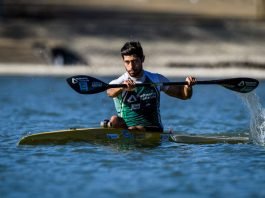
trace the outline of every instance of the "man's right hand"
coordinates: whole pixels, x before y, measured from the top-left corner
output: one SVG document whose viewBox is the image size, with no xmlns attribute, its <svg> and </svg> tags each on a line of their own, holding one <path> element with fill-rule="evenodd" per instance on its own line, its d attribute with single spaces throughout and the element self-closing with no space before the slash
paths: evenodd
<svg viewBox="0 0 265 198">
<path fill-rule="evenodd" d="M 114 98 L 112 97 L 116 97 L 123 91 L 133 91 L 135 88 L 135 84 L 133 80 L 131 79 L 129 79 L 123 82 L 123 84 L 124 84 L 128 87 L 124 88 L 111 88 L 107 90 L 107 94 L 108 96 Z"/>
<path fill-rule="evenodd" d="M 122 83 L 124 84 L 128 87 L 123 89 L 126 91 L 133 91 L 135 88 L 135 84 L 133 80 L 131 79 L 127 79 L 129 80 L 126 80 Z"/>
</svg>

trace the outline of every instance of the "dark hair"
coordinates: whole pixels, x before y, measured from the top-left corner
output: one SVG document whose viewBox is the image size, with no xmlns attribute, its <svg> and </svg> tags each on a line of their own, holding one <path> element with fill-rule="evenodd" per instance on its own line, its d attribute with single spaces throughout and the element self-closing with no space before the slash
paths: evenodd
<svg viewBox="0 0 265 198">
<path fill-rule="evenodd" d="M 129 41 L 131 42 L 126 42 L 122 48 L 121 49 L 121 55 L 122 57 L 127 55 L 131 56 L 129 55 L 135 55 L 142 59 L 143 58 L 144 58 L 143 50 L 141 45 L 139 41 Z"/>
</svg>

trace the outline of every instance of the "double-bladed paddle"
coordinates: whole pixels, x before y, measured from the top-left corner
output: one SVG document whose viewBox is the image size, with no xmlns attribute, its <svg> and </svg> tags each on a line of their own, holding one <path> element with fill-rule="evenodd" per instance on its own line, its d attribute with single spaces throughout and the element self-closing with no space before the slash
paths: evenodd
<svg viewBox="0 0 265 198">
<path fill-rule="evenodd" d="M 78 76 L 73 76 L 66 79 L 71 88 L 73 89 L 77 92 L 81 94 L 92 94 L 99 93 L 105 91 L 110 88 L 115 88 L 126 87 L 126 85 L 124 84 L 108 84 L 98 79 L 89 76 L 81 75 L 76 75 Z M 230 79 L 212 80 L 200 81 L 196 81 L 196 85 L 208 85 L 215 84 L 220 85 L 230 90 L 242 93 L 246 93 L 250 92 L 256 88 L 259 84 L 259 81 L 255 79 L 249 78 L 232 78 Z M 136 84 L 136 87 L 147 86 L 159 86 L 164 85 L 162 86 L 175 85 L 187 85 L 187 82 L 164 82 L 162 83 L 146 83 Z"/>
</svg>

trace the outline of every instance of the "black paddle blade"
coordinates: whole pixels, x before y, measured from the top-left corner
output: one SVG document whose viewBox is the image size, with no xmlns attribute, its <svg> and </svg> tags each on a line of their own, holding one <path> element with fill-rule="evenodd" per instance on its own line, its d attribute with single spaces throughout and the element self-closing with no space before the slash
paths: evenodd
<svg viewBox="0 0 265 198">
<path fill-rule="evenodd" d="M 67 82 L 70 86 L 73 89 L 77 92 L 81 94 L 93 94 L 105 91 L 107 88 L 108 84 L 105 83 L 95 78 L 87 76 L 81 75 L 77 75 L 79 76 L 73 76 L 66 79 Z"/>
<path fill-rule="evenodd" d="M 255 79 L 249 78 L 231 78 L 233 79 L 222 80 L 221 79 L 219 84 L 228 89 L 238 92 L 243 93 L 247 93 L 252 91 L 259 85 L 259 81 Z"/>
</svg>

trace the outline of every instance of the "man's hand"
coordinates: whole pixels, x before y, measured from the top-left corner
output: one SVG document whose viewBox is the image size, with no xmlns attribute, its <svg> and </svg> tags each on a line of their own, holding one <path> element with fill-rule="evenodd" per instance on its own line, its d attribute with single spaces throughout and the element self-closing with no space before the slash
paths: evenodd
<svg viewBox="0 0 265 198">
<path fill-rule="evenodd" d="M 185 81 L 189 84 L 185 86 L 187 86 L 190 87 L 196 84 L 196 78 L 191 76 L 186 77 L 186 80 Z"/>
<path fill-rule="evenodd" d="M 112 97 L 116 97 L 123 91 L 133 91 L 135 88 L 135 84 L 133 80 L 131 79 L 129 79 L 123 82 L 123 84 L 124 84 L 128 87 L 124 88 L 111 88 L 107 90 L 107 92 L 108 96 L 114 98 Z"/>
<path fill-rule="evenodd" d="M 126 91 L 133 91 L 135 88 L 135 84 L 133 80 L 131 79 L 129 79 L 123 82 L 123 84 L 124 84 L 128 87 L 123 89 Z"/>
<path fill-rule="evenodd" d="M 190 99 L 192 96 L 192 86 L 196 84 L 196 78 L 191 76 L 187 76 L 185 81 L 189 84 L 187 85 L 185 85 L 182 93 L 183 99 Z"/>
</svg>

